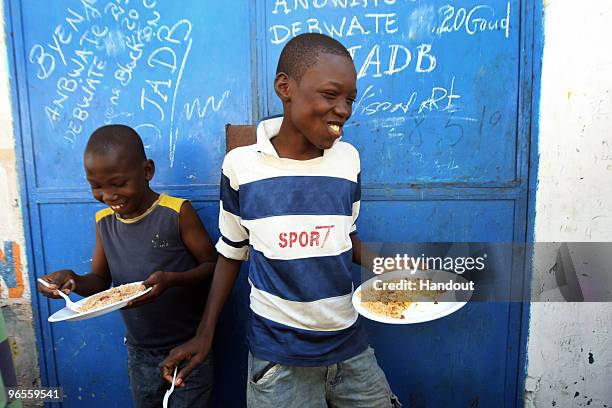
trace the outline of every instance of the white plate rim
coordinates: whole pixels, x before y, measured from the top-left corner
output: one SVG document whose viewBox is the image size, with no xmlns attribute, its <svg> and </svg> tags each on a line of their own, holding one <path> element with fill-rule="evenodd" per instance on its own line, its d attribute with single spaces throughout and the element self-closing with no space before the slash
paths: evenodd
<svg viewBox="0 0 612 408">
<path fill-rule="evenodd" d="M 48 321 L 53 323 L 56 322 L 74 320 L 83 320 L 103 315 L 124 307 L 128 302 L 145 294 L 152 290 L 152 287 L 148 287 L 142 292 L 133 295 L 127 298 L 105 306 L 104 307 L 79 313 L 73 311 L 65 307 L 57 311 L 48 317 Z M 110 291 L 116 287 L 114 287 L 92 295 L 75 302 L 78 305 L 86 302 L 91 297 Z M 72 312 L 69 315 L 58 318 L 53 316 L 64 313 L 67 311 Z M 133 285 L 142 284 L 143 280 L 135 282 L 127 283 L 127 285 Z"/>
<path fill-rule="evenodd" d="M 454 302 L 439 302 L 438 305 L 448 305 L 448 307 L 441 309 L 437 312 L 432 314 L 425 314 L 418 318 L 413 318 L 397 319 L 376 314 L 369 311 L 361 306 L 361 301 L 359 294 L 363 286 L 369 286 L 375 280 L 384 277 L 386 281 L 393 279 L 397 276 L 405 276 L 406 270 L 397 270 L 375 276 L 362 283 L 354 292 L 352 298 L 353 305 L 359 314 L 367 319 L 382 323 L 391 324 L 413 324 L 422 323 L 439 319 L 449 315 L 457 311 L 467 304 L 474 291 L 470 291 L 469 297 L 466 301 Z M 455 277 L 460 275 L 446 271 L 438 270 L 426 270 L 424 271 L 418 271 L 414 276 L 425 273 L 443 273 Z M 413 308 L 423 304 L 430 306 L 435 302 L 415 302 L 408 307 Z"/>
</svg>

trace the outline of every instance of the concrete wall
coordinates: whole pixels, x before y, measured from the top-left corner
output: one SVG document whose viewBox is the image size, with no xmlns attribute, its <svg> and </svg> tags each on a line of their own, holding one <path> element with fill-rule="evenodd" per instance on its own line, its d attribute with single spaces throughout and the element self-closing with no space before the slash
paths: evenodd
<svg viewBox="0 0 612 408">
<path fill-rule="evenodd" d="M 541 242 L 612 242 L 612 46 L 610 42 L 612 35 L 612 2 L 605 0 L 592 0 L 588 2 L 545 0 L 545 35 L 541 89 L 538 186 L 536 200 L 535 239 Z M 528 377 L 526 383 L 526 407 L 612 407 L 612 352 L 610 339 L 612 323 L 612 303 L 570 303 L 536 302 L 531 305 L 528 351 Z M 555 262 L 554 253 L 549 258 L 539 253 L 532 288 L 544 300 L 561 299 L 552 284 L 550 271 Z"/>
<path fill-rule="evenodd" d="M 15 142 L 9 93 L 9 71 L 4 23 L 0 29 L 0 194 L 0 306 L 6 322 L 19 382 L 22 387 L 39 383 L 39 369 L 32 318 L 31 295 L 28 279 L 28 273 L 18 176 L 16 170 Z M 0 2 L 0 16 L 4 15 L 2 2 Z"/>
</svg>

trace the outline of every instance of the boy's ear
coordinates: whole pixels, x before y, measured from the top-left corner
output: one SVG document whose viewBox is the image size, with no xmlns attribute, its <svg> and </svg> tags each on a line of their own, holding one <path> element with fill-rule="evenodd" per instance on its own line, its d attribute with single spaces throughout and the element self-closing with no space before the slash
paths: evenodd
<svg viewBox="0 0 612 408">
<path fill-rule="evenodd" d="M 149 159 L 145 162 L 144 170 L 145 172 L 145 178 L 147 181 L 151 181 L 154 175 L 155 171 L 155 165 L 153 160 Z"/>
<path fill-rule="evenodd" d="M 281 72 L 276 75 L 274 82 L 274 88 L 277 95 L 281 100 L 283 102 L 289 102 L 290 100 L 291 88 L 289 78 L 286 73 Z"/>
</svg>

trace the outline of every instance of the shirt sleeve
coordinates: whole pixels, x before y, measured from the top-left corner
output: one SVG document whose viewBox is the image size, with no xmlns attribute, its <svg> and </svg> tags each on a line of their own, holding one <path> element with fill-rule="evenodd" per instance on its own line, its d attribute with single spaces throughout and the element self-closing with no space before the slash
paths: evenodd
<svg viewBox="0 0 612 408">
<path fill-rule="evenodd" d="M 239 191 L 239 186 L 231 166 L 231 160 L 226 156 L 223 164 L 220 185 L 220 196 L 219 227 L 221 235 L 216 245 L 217 251 L 226 258 L 242 261 L 248 259 L 249 237 L 247 229 L 243 226 L 240 214 Z"/>
<path fill-rule="evenodd" d="M 351 235 L 357 233 L 357 224 L 356 224 L 360 209 L 361 191 L 361 183 L 360 162 L 358 152 L 356 156 L 357 166 L 357 171 L 356 184 L 353 190 L 353 196 L 352 201 L 353 199 L 352 210 L 352 216 L 353 222 L 350 231 Z"/>
</svg>

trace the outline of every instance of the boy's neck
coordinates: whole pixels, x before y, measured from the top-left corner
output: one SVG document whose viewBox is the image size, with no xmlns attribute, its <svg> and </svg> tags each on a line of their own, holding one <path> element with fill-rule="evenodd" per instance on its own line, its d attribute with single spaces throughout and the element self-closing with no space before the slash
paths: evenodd
<svg viewBox="0 0 612 408">
<path fill-rule="evenodd" d="M 157 193 L 149 188 L 148 188 L 142 204 L 138 212 L 134 214 L 130 214 L 126 217 L 121 218 L 128 220 L 140 217 L 150 209 L 156 202 L 161 195 Z"/>
<path fill-rule="evenodd" d="M 308 160 L 323 156 L 323 150 L 318 148 L 310 143 L 305 137 L 294 128 L 289 126 L 285 120 L 283 120 L 278 135 L 271 139 L 271 142 L 277 153 L 280 158 L 284 158 L 296 160 Z"/>
<path fill-rule="evenodd" d="M 149 188 L 148 189 L 146 199 L 146 205 L 143 212 L 147 210 L 159 199 L 160 195 L 154 191 Z"/>
</svg>

